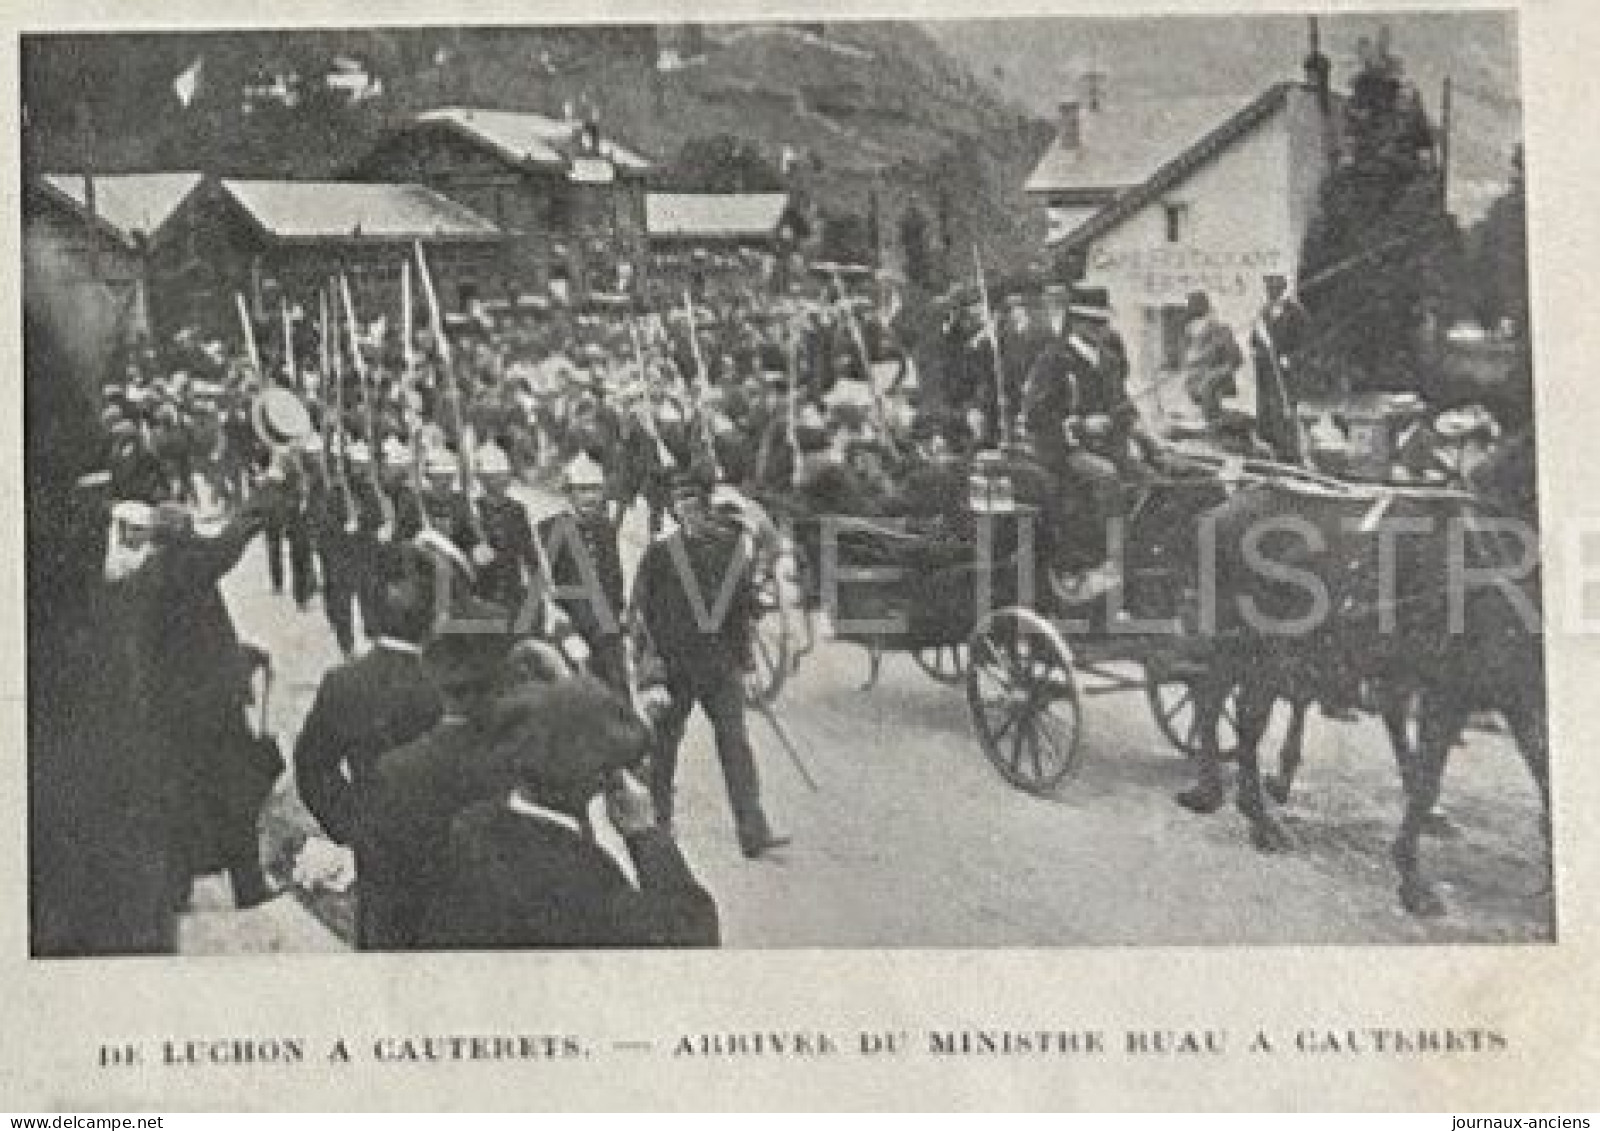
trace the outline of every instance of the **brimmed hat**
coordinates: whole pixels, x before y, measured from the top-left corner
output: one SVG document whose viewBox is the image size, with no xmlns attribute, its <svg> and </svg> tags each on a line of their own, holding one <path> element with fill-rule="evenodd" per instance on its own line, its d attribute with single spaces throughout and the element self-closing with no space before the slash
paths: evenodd
<svg viewBox="0 0 1600 1131">
<path fill-rule="evenodd" d="M 629 705 L 598 679 L 586 674 L 564 679 L 520 686 L 497 702 L 490 721 L 491 758 L 511 768 L 520 783 L 535 788 L 544 787 L 567 795 L 597 792 L 610 772 L 636 764 L 650 750 L 650 732 Z"/>
<path fill-rule="evenodd" d="M 423 654 L 428 671 L 443 688 L 454 688 L 489 685 L 501 676 L 515 639 L 509 630 L 510 618 L 504 607 L 474 598 L 466 598 L 451 609 L 449 625 L 428 643 Z"/>
<path fill-rule="evenodd" d="M 270 388 L 261 393 L 251 407 L 251 419 L 257 433 L 263 440 L 274 446 L 283 446 L 294 443 L 311 431 L 311 422 L 307 409 L 299 399 L 286 389 Z"/>
</svg>

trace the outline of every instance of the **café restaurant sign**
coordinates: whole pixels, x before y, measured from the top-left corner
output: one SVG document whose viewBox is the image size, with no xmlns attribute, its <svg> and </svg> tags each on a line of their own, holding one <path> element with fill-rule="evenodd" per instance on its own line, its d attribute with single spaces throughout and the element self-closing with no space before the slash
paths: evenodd
<svg viewBox="0 0 1600 1131">
<path fill-rule="evenodd" d="M 1287 273 L 1289 259 L 1280 247 L 1220 249 L 1177 246 L 1123 249 L 1100 245 L 1091 252 L 1088 266 L 1091 274 L 1117 276 L 1116 295 L 1160 301 L 1179 300 L 1192 291 L 1204 291 L 1214 299 L 1243 298 L 1258 291 L 1262 274 Z"/>
</svg>

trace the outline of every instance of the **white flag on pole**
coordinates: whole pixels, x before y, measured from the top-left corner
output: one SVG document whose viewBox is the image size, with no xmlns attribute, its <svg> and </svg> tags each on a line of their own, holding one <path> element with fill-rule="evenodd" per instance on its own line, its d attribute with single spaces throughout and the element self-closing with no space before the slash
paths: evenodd
<svg viewBox="0 0 1600 1131">
<path fill-rule="evenodd" d="M 173 83 L 173 90 L 182 105 L 186 108 L 190 105 L 198 91 L 203 71 L 203 56 L 196 58 L 187 69 L 177 76 Z"/>
</svg>

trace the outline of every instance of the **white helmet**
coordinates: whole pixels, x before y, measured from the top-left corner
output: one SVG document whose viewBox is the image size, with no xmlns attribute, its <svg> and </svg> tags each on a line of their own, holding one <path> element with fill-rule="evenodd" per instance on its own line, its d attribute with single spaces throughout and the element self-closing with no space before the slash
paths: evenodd
<svg viewBox="0 0 1600 1131">
<path fill-rule="evenodd" d="M 605 483 L 605 469 L 587 453 L 583 452 L 567 464 L 563 473 L 563 485 L 565 489 L 603 487 Z"/>
<path fill-rule="evenodd" d="M 507 454 L 498 444 L 491 442 L 482 445 L 476 449 L 473 456 L 475 471 L 483 475 L 510 475 L 512 468 Z"/>
<path fill-rule="evenodd" d="M 459 471 L 459 463 L 455 454 L 446 448 L 436 448 L 429 452 L 426 458 L 424 470 L 428 476 L 456 475 Z"/>
<path fill-rule="evenodd" d="M 402 468 L 410 466 L 413 461 L 410 446 L 395 436 L 389 436 L 383 441 L 382 450 L 384 463 L 390 467 Z"/>
</svg>

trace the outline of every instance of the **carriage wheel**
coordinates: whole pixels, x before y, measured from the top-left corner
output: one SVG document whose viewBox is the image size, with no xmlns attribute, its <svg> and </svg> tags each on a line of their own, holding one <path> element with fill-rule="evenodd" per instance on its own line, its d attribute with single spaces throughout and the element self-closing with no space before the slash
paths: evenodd
<svg viewBox="0 0 1600 1131">
<path fill-rule="evenodd" d="M 1046 795 L 1077 767 L 1082 712 L 1070 651 L 1054 625 L 1031 610 L 1017 607 L 998 610 L 985 617 L 974 631 L 970 644 L 966 688 L 974 729 L 986 755 L 1008 782 L 1030 793 Z"/>
<path fill-rule="evenodd" d="M 1147 701 L 1157 726 L 1172 745 L 1188 757 L 1198 757 L 1202 752 L 1202 737 L 1199 731 L 1199 714 L 1197 709 L 1195 677 L 1164 671 L 1156 665 L 1146 664 L 1145 690 Z M 1219 756 L 1230 761 L 1236 754 L 1239 746 L 1236 705 L 1236 692 L 1230 691 L 1219 722 L 1217 740 Z"/>
<path fill-rule="evenodd" d="M 961 642 L 918 649 L 912 653 L 912 659 L 923 672 L 939 683 L 952 686 L 959 685 L 965 681 L 969 665 L 969 652 L 966 644 Z"/>
<path fill-rule="evenodd" d="M 767 569 L 756 580 L 756 597 L 760 613 L 752 627 L 752 648 L 755 663 L 754 670 L 745 674 L 744 685 L 746 702 L 753 707 L 769 705 L 776 700 L 791 670 L 792 658 L 791 616 L 795 612 L 784 594 L 782 580 L 776 569 Z"/>
</svg>

